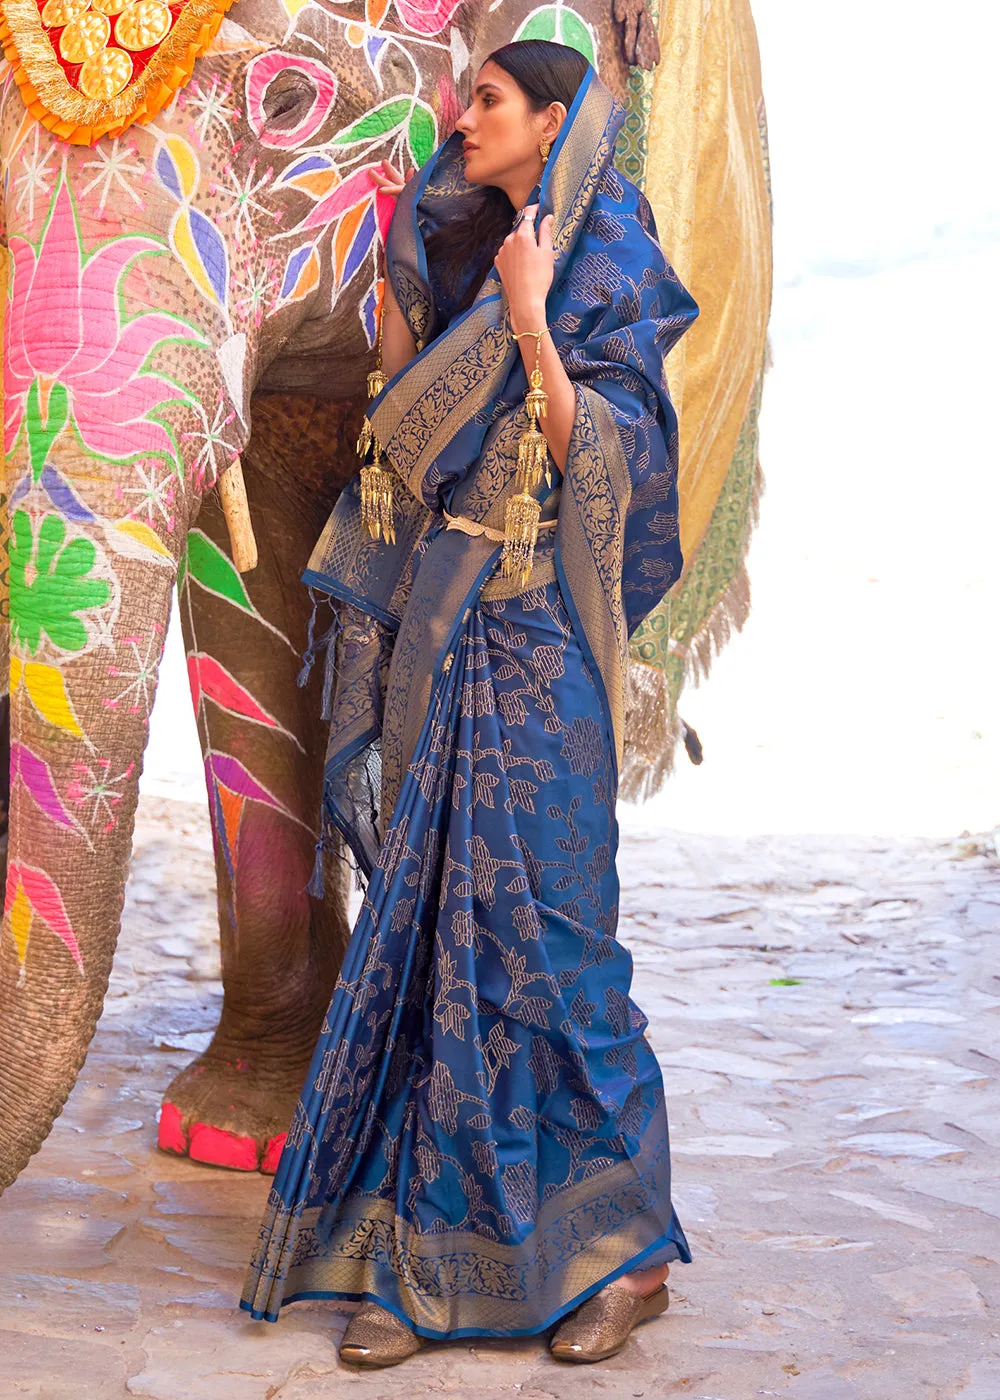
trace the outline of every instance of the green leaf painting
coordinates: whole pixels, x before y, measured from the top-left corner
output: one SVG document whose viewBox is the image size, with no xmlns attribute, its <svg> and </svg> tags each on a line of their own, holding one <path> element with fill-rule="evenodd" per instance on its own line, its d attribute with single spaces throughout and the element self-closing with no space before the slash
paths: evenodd
<svg viewBox="0 0 1000 1400">
<path fill-rule="evenodd" d="M 225 599 L 253 616 L 255 611 L 239 573 L 219 547 L 202 531 L 193 528 L 188 535 L 185 568 L 190 577 L 208 591 Z"/>
<path fill-rule="evenodd" d="M 111 590 L 107 580 L 90 578 L 96 559 L 96 548 L 91 540 L 79 536 L 66 542 L 66 524 L 60 516 L 49 513 L 41 522 L 36 543 L 30 516 L 23 510 L 16 510 L 13 518 L 10 545 L 10 600 L 11 624 L 14 635 L 32 654 L 37 654 L 43 630 L 54 645 L 68 652 L 79 652 L 87 645 L 88 633 L 78 614 L 104 605 L 109 601 Z"/>
<path fill-rule="evenodd" d="M 527 17 L 514 37 L 515 41 L 534 39 L 561 43 L 578 50 L 593 66 L 597 67 L 595 32 L 578 14 L 564 5 L 545 5 Z"/>
<path fill-rule="evenodd" d="M 409 96 L 385 101 L 332 138 L 332 146 L 343 146 L 382 138 L 405 126 L 408 146 L 413 159 L 418 167 L 423 165 L 432 154 L 437 144 L 437 123 L 433 110 L 426 104 Z"/>
<path fill-rule="evenodd" d="M 407 96 L 390 100 L 379 105 L 333 138 L 331 144 L 337 146 L 373 139 L 392 131 L 407 121 L 412 105 L 412 99 Z"/>
<path fill-rule="evenodd" d="M 57 381 L 50 388 L 43 417 L 42 393 L 39 380 L 35 379 L 29 388 L 25 410 L 25 423 L 27 430 L 30 462 L 33 480 L 38 481 L 46 464 L 51 446 L 68 421 L 69 413 L 69 399 L 67 388 Z"/>
<path fill-rule="evenodd" d="M 417 103 L 413 108 L 407 131 L 408 144 L 414 161 L 418 168 L 425 164 L 433 153 L 437 143 L 437 131 L 436 122 L 433 112 L 423 104 Z"/>
</svg>

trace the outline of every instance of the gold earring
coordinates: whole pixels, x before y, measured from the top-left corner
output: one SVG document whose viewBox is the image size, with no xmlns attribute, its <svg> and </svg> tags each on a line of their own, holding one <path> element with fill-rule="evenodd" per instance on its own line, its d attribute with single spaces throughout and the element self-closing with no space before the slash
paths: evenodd
<svg viewBox="0 0 1000 1400">
<path fill-rule="evenodd" d="M 539 151 L 543 164 L 547 161 L 551 148 L 550 142 L 546 140 L 542 140 L 539 146 Z"/>
</svg>

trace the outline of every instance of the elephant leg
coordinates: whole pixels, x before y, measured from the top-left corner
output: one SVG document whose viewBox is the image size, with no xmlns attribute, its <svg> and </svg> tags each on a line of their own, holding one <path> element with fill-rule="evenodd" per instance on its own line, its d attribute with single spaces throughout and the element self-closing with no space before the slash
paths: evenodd
<svg viewBox="0 0 1000 1400">
<path fill-rule="evenodd" d="M 314 864 L 327 726 L 320 718 L 320 665 L 304 688 L 296 686 L 312 603 L 299 578 L 342 482 L 331 463 L 351 460 L 340 448 L 346 424 L 356 433 L 356 412 L 271 396 L 255 402 L 253 438 L 243 458 L 250 510 L 261 556 L 257 568 L 239 582 L 227 566 L 228 536 L 217 497 L 209 497 L 189 538 L 188 566 L 180 597 L 189 672 L 206 769 L 215 845 L 224 996 L 220 1022 L 209 1048 L 175 1078 L 164 1098 L 159 1135 L 160 1148 L 216 1165 L 245 1170 L 274 1171 L 347 941 L 345 862 L 326 860 L 326 897 L 318 900 L 305 892 Z"/>
</svg>

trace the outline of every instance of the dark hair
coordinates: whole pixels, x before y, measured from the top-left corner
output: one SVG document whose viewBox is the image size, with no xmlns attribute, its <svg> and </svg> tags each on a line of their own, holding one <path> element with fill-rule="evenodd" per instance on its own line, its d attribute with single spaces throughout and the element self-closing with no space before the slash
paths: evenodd
<svg viewBox="0 0 1000 1400">
<path fill-rule="evenodd" d="M 497 186 L 484 185 L 470 197 L 468 217 L 449 221 L 426 238 L 427 262 L 434 262 L 444 291 L 452 293 L 471 267 L 475 271 L 454 310 L 461 311 L 470 306 L 489 271 L 499 247 L 511 228 L 515 211 L 506 193 Z M 590 65 L 577 49 L 551 41 L 523 40 L 504 45 L 486 56 L 514 79 L 525 94 L 530 111 L 538 113 L 556 100 L 569 108 Z"/>
</svg>

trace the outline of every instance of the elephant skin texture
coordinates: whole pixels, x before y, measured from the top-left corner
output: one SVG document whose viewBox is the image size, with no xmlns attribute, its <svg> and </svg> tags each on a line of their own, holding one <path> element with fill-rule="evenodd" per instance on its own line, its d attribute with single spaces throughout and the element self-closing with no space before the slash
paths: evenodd
<svg viewBox="0 0 1000 1400">
<path fill-rule="evenodd" d="M 0 1191 L 40 1147 L 71 1090 L 100 1016 L 120 924 L 142 761 L 174 586 L 178 593 L 215 838 L 225 1005 L 211 1045 L 168 1088 L 161 1113 L 160 1146 L 203 1161 L 245 1170 L 273 1170 L 348 937 L 343 862 L 328 853 L 325 898 L 305 892 L 313 868 L 325 746 L 317 674 L 297 685 L 312 603 L 298 579 L 339 489 L 352 473 L 381 283 L 380 251 L 395 202 L 377 191 L 368 171 L 383 159 L 418 167 L 454 127 L 484 56 L 539 21 L 525 3 L 346 6 L 238 0 L 178 97 L 153 120 L 88 148 L 61 143 L 27 111 L 8 70 L 0 99 L 3 225 L 12 293 L 6 310 L 4 532 L 9 543 L 10 787 L 5 914 L 0 949 Z M 658 53 L 655 28 L 638 0 L 584 0 L 576 13 L 603 80 L 624 99 L 630 58 L 650 63 Z M 214 484 L 241 458 L 260 558 L 250 575 L 236 573 Z"/>
</svg>

